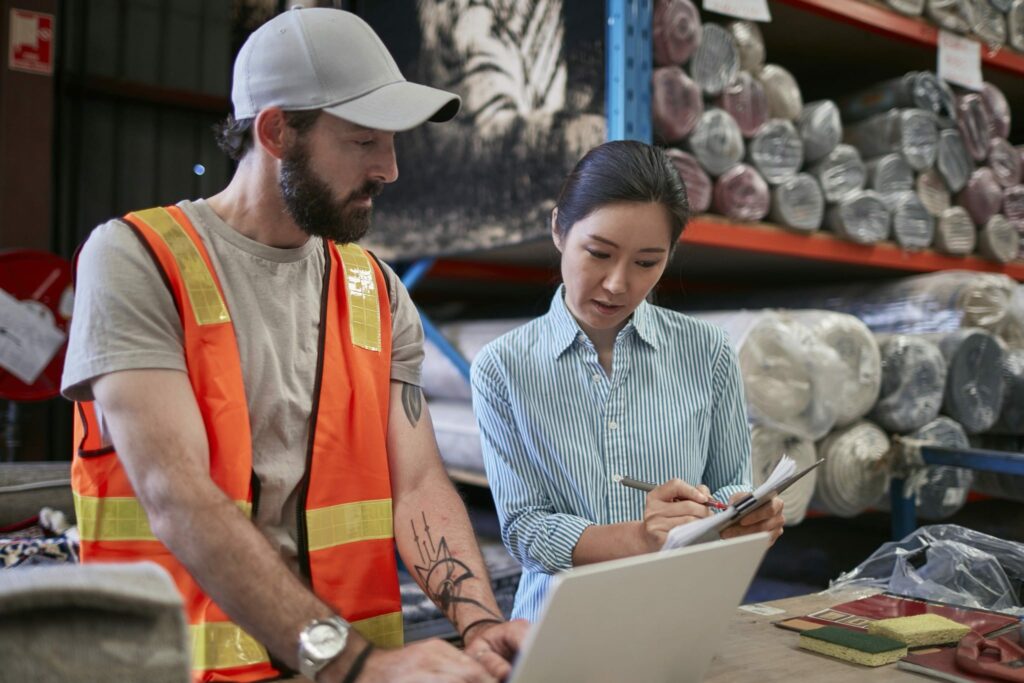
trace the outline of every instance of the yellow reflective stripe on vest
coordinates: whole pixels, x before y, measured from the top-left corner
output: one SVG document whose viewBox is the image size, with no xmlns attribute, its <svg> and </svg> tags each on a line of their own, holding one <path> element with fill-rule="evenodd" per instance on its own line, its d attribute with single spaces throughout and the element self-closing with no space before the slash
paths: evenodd
<svg viewBox="0 0 1024 683">
<path fill-rule="evenodd" d="M 193 670 L 212 670 L 232 668 L 269 662 L 268 652 L 252 637 L 232 622 L 212 622 L 203 624 L 189 626 L 192 656 L 191 665 Z"/>
<path fill-rule="evenodd" d="M 74 494 L 75 509 L 80 539 L 86 541 L 157 541 L 150 527 L 146 513 L 140 502 L 135 497 L 97 497 Z M 234 501 L 247 517 L 251 517 L 251 503 L 244 501 Z"/>
<path fill-rule="evenodd" d="M 366 253 L 356 244 L 337 244 L 344 270 L 344 280 L 346 287 L 349 312 L 351 337 L 354 345 L 373 351 L 380 351 L 382 347 L 381 340 L 381 324 L 375 272 Z"/>
<path fill-rule="evenodd" d="M 402 612 L 398 611 L 352 622 L 352 626 L 365 638 L 378 647 L 385 648 L 398 648 L 404 644 L 404 632 Z"/>
<path fill-rule="evenodd" d="M 203 260 L 196 246 L 186 232 L 165 208 L 154 208 L 136 212 L 131 215 L 153 229 L 167 245 L 177 263 L 188 294 L 188 298 L 197 324 L 202 325 L 229 322 L 230 316 L 210 271 Z"/>
<path fill-rule="evenodd" d="M 387 539 L 393 537 L 392 499 L 382 499 L 343 504 L 321 508 L 307 510 L 306 514 L 309 550 L 314 551 L 352 542 L 377 539 Z"/>
</svg>

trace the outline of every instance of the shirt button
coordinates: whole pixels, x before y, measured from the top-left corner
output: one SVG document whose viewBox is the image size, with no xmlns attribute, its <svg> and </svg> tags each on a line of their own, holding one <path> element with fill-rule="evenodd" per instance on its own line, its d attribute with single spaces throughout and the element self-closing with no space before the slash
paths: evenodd
<svg viewBox="0 0 1024 683">
<path fill-rule="evenodd" d="M 592 375 L 592 379 L 596 384 L 596 382 L 600 382 L 601 378 L 601 376 L 602 375 L 594 373 L 596 374 Z"/>
<path fill-rule="evenodd" d="M 609 421 L 608 425 L 609 429 L 614 430 L 618 429 L 619 425 L 620 424 L 616 421 L 612 420 L 613 421 Z"/>
</svg>

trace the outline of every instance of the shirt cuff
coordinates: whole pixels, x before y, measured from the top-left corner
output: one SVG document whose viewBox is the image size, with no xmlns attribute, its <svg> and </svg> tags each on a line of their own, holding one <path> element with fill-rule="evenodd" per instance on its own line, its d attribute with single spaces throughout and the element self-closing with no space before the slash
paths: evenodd
<svg viewBox="0 0 1024 683">
<path fill-rule="evenodd" d="M 573 552 L 584 530 L 593 524 L 588 520 L 573 515 L 557 514 L 548 519 L 544 531 L 546 535 L 545 541 L 539 549 L 537 560 L 551 573 L 567 570 L 573 567 Z"/>
</svg>

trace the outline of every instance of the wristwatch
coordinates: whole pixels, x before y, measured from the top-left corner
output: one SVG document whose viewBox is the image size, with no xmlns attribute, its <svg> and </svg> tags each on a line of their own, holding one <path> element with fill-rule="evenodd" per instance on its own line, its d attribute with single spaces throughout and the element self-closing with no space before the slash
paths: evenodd
<svg viewBox="0 0 1024 683">
<path fill-rule="evenodd" d="M 351 625 L 339 616 L 332 616 L 325 619 L 317 619 L 308 623 L 300 633 L 298 657 L 300 673 L 311 681 L 315 681 L 317 674 L 344 652 Z"/>
</svg>

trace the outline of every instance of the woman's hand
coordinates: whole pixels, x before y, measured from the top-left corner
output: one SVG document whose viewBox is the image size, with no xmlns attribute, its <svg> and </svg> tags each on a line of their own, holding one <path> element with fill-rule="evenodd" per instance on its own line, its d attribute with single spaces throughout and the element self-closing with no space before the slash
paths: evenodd
<svg viewBox="0 0 1024 683">
<path fill-rule="evenodd" d="M 740 520 L 739 522 L 728 527 L 721 532 L 721 538 L 725 539 L 764 531 L 770 533 L 772 545 L 782 535 L 784 520 L 783 514 L 784 502 L 776 495 L 769 502 Z M 730 498 L 730 504 L 733 504 L 750 494 L 739 491 Z"/>
<path fill-rule="evenodd" d="M 643 521 L 641 525 L 642 543 L 648 552 L 660 549 L 664 543 L 670 530 L 675 527 L 709 515 L 709 509 L 704 505 L 710 498 L 710 493 L 706 486 L 695 487 L 680 479 L 672 479 L 650 491 L 647 495 Z"/>
</svg>

